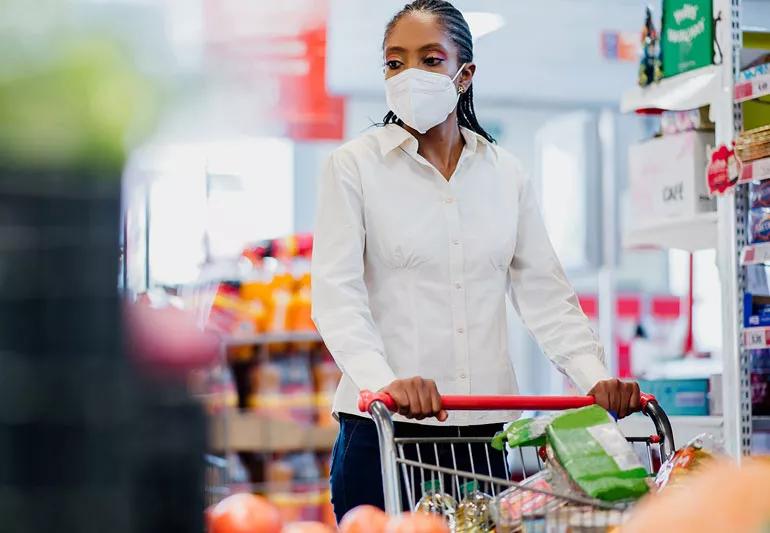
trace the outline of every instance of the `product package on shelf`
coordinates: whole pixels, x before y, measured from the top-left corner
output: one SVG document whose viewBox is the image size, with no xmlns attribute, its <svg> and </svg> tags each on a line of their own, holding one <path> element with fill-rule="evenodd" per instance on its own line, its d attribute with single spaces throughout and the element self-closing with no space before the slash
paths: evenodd
<svg viewBox="0 0 770 533">
<path fill-rule="evenodd" d="M 272 357 L 270 361 L 261 362 L 252 366 L 251 375 L 251 397 L 248 403 L 251 408 L 267 414 L 271 417 L 286 419 L 309 424 L 314 422 L 316 417 L 316 411 L 310 361 L 307 357 L 295 357 L 291 355 Z"/>
<path fill-rule="evenodd" d="M 702 213 L 714 212 L 716 205 L 715 200 L 708 193 L 704 176 L 707 160 L 707 149 L 714 144 L 714 134 L 710 132 L 690 131 L 648 140 L 631 146 L 629 150 L 629 195 L 631 211 L 632 228 L 644 228 L 668 221 L 692 218 Z"/>
<path fill-rule="evenodd" d="M 743 132 L 737 136 L 735 143 L 735 152 L 739 160 L 745 163 L 756 160 L 770 157 L 770 124 Z"/>
<path fill-rule="evenodd" d="M 330 525 L 334 525 L 334 520 L 327 483 L 323 482 L 325 472 L 324 459 L 317 457 L 314 453 L 303 452 L 299 453 L 281 455 L 269 461 L 265 466 L 265 480 L 270 500 L 277 506 L 285 522 L 308 521 L 320 521 Z"/>
<path fill-rule="evenodd" d="M 313 377 L 314 381 L 318 420 L 318 424 L 325 427 L 332 426 L 337 423 L 333 418 L 331 410 L 333 398 L 338 384 L 341 378 L 341 372 L 328 351 L 325 346 L 321 346 L 315 353 L 313 359 Z"/>
<path fill-rule="evenodd" d="M 770 208 L 770 181 L 761 181 L 763 182 L 750 183 L 749 185 L 750 209 L 766 208 Z"/>
<path fill-rule="evenodd" d="M 749 240 L 751 244 L 770 242 L 770 208 L 761 207 L 750 209 L 748 225 Z"/>
<path fill-rule="evenodd" d="M 739 82 L 749 81 L 758 77 L 763 76 L 770 75 L 770 54 L 765 54 L 750 65 L 742 69 L 739 74 L 736 81 Z"/>
<path fill-rule="evenodd" d="M 751 378 L 752 400 L 753 414 L 756 416 L 766 416 L 770 415 L 770 350 L 765 349 L 761 350 L 753 350 L 751 354 Z"/>
<path fill-rule="evenodd" d="M 661 131 L 664 135 L 668 135 L 690 131 L 714 131 L 716 125 L 709 119 L 709 110 L 708 105 L 700 108 L 686 111 L 664 111 L 661 116 Z"/>
<path fill-rule="evenodd" d="M 709 378 L 704 378 L 639 380 L 639 385 L 642 390 L 655 396 L 661 406 L 669 416 L 705 416 L 709 414 Z"/>
<path fill-rule="evenodd" d="M 661 51 L 664 77 L 669 77 L 712 64 L 714 52 L 714 26 L 711 0 L 664 0 L 661 36 Z"/>
</svg>

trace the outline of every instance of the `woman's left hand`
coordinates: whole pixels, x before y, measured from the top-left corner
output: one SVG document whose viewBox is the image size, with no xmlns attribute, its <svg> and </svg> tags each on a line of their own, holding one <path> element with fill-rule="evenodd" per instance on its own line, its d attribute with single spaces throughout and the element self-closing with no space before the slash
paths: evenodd
<svg viewBox="0 0 770 533">
<path fill-rule="evenodd" d="M 641 409 L 640 390 L 639 385 L 635 382 L 624 382 L 618 379 L 609 379 L 597 383 L 588 393 L 589 396 L 593 396 L 596 400 L 596 404 L 613 413 L 619 418 L 623 418 Z"/>
</svg>

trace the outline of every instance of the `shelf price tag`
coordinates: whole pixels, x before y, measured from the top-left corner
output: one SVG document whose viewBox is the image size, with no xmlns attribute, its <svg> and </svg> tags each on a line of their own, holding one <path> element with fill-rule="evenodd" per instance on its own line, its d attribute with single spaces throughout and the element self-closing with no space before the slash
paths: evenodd
<svg viewBox="0 0 770 533">
<path fill-rule="evenodd" d="M 744 336 L 744 347 L 748 349 L 759 349 L 768 347 L 768 341 L 770 337 L 770 329 L 766 328 L 745 329 Z"/>
<path fill-rule="evenodd" d="M 741 168 L 739 183 L 746 183 L 754 181 L 762 181 L 770 178 L 770 158 L 766 158 L 739 164 Z"/>
<path fill-rule="evenodd" d="M 768 95 L 770 95 L 770 75 L 763 75 L 750 80 L 738 83 L 735 86 L 735 98 L 736 102 L 742 102 Z"/>
</svg>

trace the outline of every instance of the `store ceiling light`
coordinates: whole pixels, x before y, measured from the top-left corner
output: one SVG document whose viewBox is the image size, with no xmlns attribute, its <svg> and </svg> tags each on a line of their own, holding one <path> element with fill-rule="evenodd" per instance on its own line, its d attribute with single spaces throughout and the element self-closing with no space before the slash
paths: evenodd
<svg viewBox="0 0 770 533">
<path fill-rule="evenodd" d="M 505 20 L 500 14 L 488 12 L 465 12 L 464 16 L 469 25 L 474 41 L 478 40 L 482 37 L 498 30 L 505 25 Z"/>
</svg>

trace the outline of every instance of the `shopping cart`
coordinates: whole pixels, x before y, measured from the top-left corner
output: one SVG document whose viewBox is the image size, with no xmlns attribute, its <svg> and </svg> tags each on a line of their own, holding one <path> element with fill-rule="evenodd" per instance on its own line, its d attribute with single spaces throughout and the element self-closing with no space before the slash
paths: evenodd
<svg viewBox="0 0 770 533">
<path fill-rule="evenodd" d="M 621 523 L 630 507 L 629 503 L 609 503 L 577 495 L 563 484 L 530 482 L 532 474 L 543 469 L 546 449 L 534 446 L 525 451 L 533 456 L 528 463 L 523 447 L 513 452 L 519 457 L 512 457 L 510 451 L 499 452 L 491 447 L 491 439 L 454 437 L 425 439 L 396 437 L 391 414 L 396 408 L 394 400 L 386 393 L 362 392 L 359 402 L 359 409 L 370 414 L 377 427 L 381 461 L 385 510 L 391 515 L 415 508 L 421 496 L 421 488 L 425 481 L 437 480 L 441 492 L 460 500 L 461 487 L 474 480 L 482 490 L 494 498 L 490 513 L 499 527 L 497 531 L 519 531 L 525 522 L 538 531 L 562 531 L 605 526 Z M 446 410 L 512 410 L 557 411 L 593 405 L 596 401 L 591 396 L 560 396 L 540 397 L 518 396 L 442 396 L 442 408 Z M 648 472 L 653 475 L 664 460 L 672 455 L 675 449 L 673 434 L 668 417 L 652 395 L 641 394 L 642 412 L 649 417 L 656 431 L 648 437 L 629 437 L 641 459 L 646 458 Z M 514 481 L 512 467 L 520 458 L 521 481 Z M 504 467 L 492 469 L 493 461 L 502 461 Z M 470 465 L 469 469 L 458 469 L 458 464 Z M 504 470 L 505 478 L 492 474 Z M 402 489 L 406 497 L 402 500 Z M 483 447 L 484 453 L 477 453 Z M 471 460 L 463 460 L 463 455 Z"/>
</svg>

